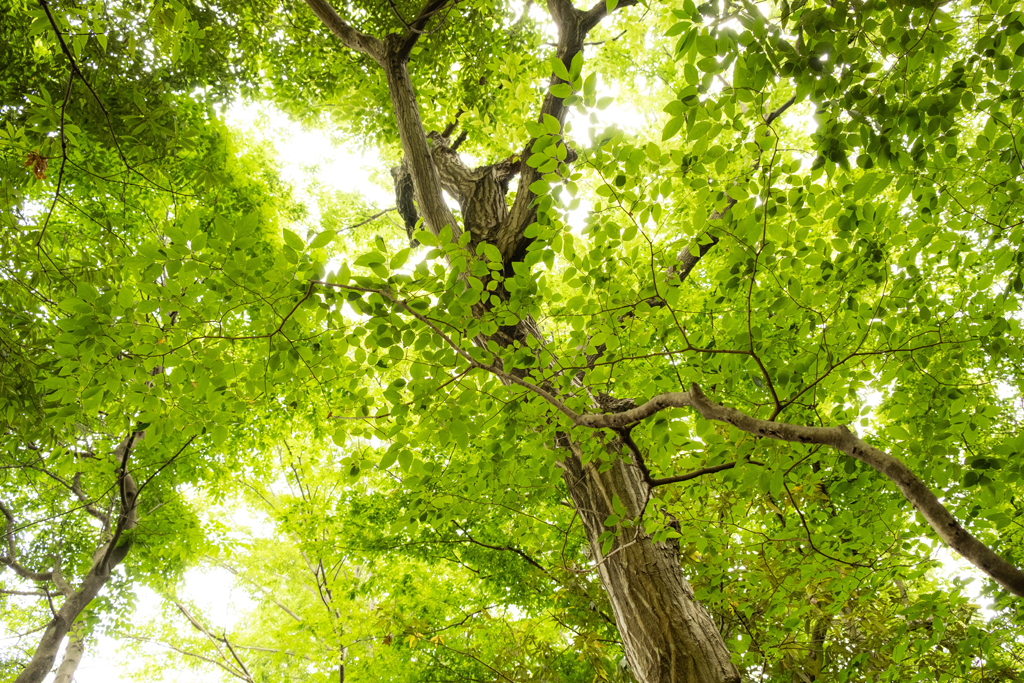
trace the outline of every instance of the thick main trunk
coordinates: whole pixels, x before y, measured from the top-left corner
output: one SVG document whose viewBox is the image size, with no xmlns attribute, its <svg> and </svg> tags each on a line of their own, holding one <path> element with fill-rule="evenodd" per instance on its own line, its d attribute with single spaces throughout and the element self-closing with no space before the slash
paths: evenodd
<svg viewBox="0 0 1024 683">
<path fill-rule="evenodd" d="M 620 529 L 612 549 L 604 555 L 599 537 L 607 528 L 604 523 L 614 512 L 613 497 L 617 497 L 625 508 L 629 519 L 637 519 L 647 499 L 645 485 L 637 468 L 620 458 L 604 473 L 595 463 L 583 465 L 577 453 L 565 459 L 563 478 L 585 527 L 593 559 L 611 603 L 628 662 L 635 678 L 641 683 L 738 683 L 740 678 L 724 641 L 705 608 L 695 600 L 692 589 L 681 570 L 677 548 L 669 543 L 656 543 L 641 529 Z"/>
<path fill-rule="evenodd" d="M 604 530 L 604 520 L 613 513 L 613 496 L 622 501 L 630 517 L 638 518 L 646 502 L 646 488 L 637 470 L 621 460 L 602 474 L 593 467 L 584 467 L 576 454 L 565 459 L 565 480 L 584 524 L 601 579 L 609 595 L 630 666 L 639 683 L 738 683 L 740 679 L 724 642 L 705 609 L 694 598 L 692 590 L 682 574 L 677 550 L 671 544 L 655 543 L 645 534 L 634 538 L 621 535 L 607 557 L 602 555 L 600 537 Z M 536 215 L 536 195 L 530 188 L 540 172 L 527 165 L 533 142 L 526 146 L 519 161 L 511 160 L 472 172 L 450 155 L 444 139 L 435 139 L 437 158 L 430 151 L 407 68 L 408 51 L 420 33 L 411 30 L 406 36 L 389 35 L 380 47 L 355 33 L 320 0 L 306 0 L 347 46 L 372 54 L 384 70 L 405 160 L 397 175 L 410 174 L 417 206 L 429 230 L 436 235 L 449 225 L 456 240 L 461 231 L 441 195 L 444 186 L 458 198 L 466 225 L 475 242 L 487 241 L 497 247 L 509 272 L 525 244 L 525 231 Z M 587 32 L 607 14 L 607 3 L 599 2 L 586 12 L 575 9 L 571 0 L 549 0 L 548 6 L 559 29 L 558 56 L 567 67 L 582 48 Z M 492 337 L 503 347 L 541 334 L 531 318 Z M 563 100 L 549 93 L 542 104 L 540 121 L 549 115 L 562 124 L 567 113 Z M 510 211 L 504 203 L 505 183 L 515 171 L 521 171 L 519 191 Z M 420 31 L 432 13 L 446 2 L 428 2 L 417 20 Z M 403 215 L 410 224 L 417 219 L 407 200 Z M 619 0 L 618 6 L 633 5 L 637 0 Z M 552 84 L 562 81 L 553 75 Z"/>
</svg>

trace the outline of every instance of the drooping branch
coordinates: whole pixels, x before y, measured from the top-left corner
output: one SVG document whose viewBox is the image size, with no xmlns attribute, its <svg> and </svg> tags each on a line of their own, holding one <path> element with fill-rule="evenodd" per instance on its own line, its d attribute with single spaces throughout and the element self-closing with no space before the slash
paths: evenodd
<svg viewBox="0 0 1024 683">
<path fill-rule="evenodd" d="M 303 619 L 280 601 L 274 597 L 274 592 L 270 589 L 260 584 L 254 580 L 244 575 L 238 570 L 228 564 L 221 562 L 216 562 L 217 566 L 221 567 L 258 590 L 269 599 L 283 611 L 296 621 L 302 623 Z"/>
<path fill-rule="evenodd" d="M 946 544 L 1014 595 L 1024 597 L 1024 573 L 971 534 L 954 518 L 931 490 L 899 459 L 866 443 L 843 425 L 835 427 L 811 427 L 758 419 L 731 408 L 711 402 L 696 384 L 687 392 L 672 392 L 659 395 L 629 411 L 603 415 L 581 414 L 574 419 L 575 424 L 596 428 L 620 429 L 643 420 L 667 408 L 692 408 L 706 419 L 730 424 L 743 431 L 760 437 L 783 441 L 829 446 L 871 467 L 891 480 Z"/>
<path fill-rule="evenodd" d="M 71 490 L 83 505 L 86 512 L 97 519 L 102 523 L 105 530 L 109 529 L 111 521 L 108 515 L 95 507 L 95 501 L 90 498 L 81 487 L 81 472 L 74 474 L 71 484 Z"/>
<path fill-rule="evenodd" d="M 455 526 L 464 534 L 467 541 L 472 544 L 492 550 L 499 551 L 507 551 L 512 552 L 519 556 L 526 562 L 539 570 L 545 574 L 549 574 L 548 570 L 520 549 L 511 545 L 503 545 L 503 546 L 488 544 L 475 539 L 462 525 L 455 523 Z"/>
<path fill-rule="evenodd" d="M 763 466 L 765 464 L 751 459 L 746 459 L 705 467 L 680 475 L 658 478 L 653 477 L 638 446 L 632 438 L 629 427 L 617 431 L 623 443 L 628 449 L 635 464 L 640 470 L 645 483 L 651 489 L 662 486 L 689 481 L 709 474 L 713 474 L 731 469 L 741 464 L 749 464 Z"/>
<path fill-rule="evenodd" d="M 187 657 L 191 657 L 200 661 L 203 661 L 218 667 L 235 677 L 242 678 L 239 672 L 232 668 L 226 665 L 222 661 L 194 652 L 178 647 L 169 643 L 150 638 L 136 636 L 129 634 L 120 636 L 128 639 L 140 642 L 151 643 L 161 646 Z M 247 649 L 255 649 L 253 648 L 244 648 Z"/>
</svg>

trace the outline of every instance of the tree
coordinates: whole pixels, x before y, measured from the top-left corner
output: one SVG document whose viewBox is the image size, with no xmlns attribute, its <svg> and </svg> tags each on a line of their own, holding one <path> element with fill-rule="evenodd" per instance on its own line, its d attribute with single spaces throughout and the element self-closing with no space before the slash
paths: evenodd
<svg viewBox="0 0 1024 683">
<path fill-rule="evenodd" d="M 331 506 L 303 492 L 305 524 L 277 518 L 313 572 L 328 621 L 310 627 L 344 671 L 355 641 L 390 638 L 342 618 L 321 562 L 339 551 L 395 555 L 385 570 L 439 556 L 477 571 L 495 557 L 459 552 L 463 545 L 514 560 L 536 594 L 590 595 L 572 576 L 594 569 L 606 595 L 570 612 L 523 660 L 582 679 L 583 673 L 559 662 L 552 644 L 572 630 L 617 641 L 637 681 L 831 680 L 1016 676 L 1015 597 L 1024 595 L 1017 502 L 1021 375 L 1022 228 L 1020 194 L 1022 16 L 1014 3 L 642 3 L 610 0 L 581 10 L 567 0 L 525 5 L 459 2 L 214 6 L 185 3 L 54 8 L 20 1 L 8 22 L 3 88 L 6 218 L 3 307 L 12 329 L 4 343 L 5 463 L 34 448 L 63 481 L 92 472 L 67 448 L 83 431 L 146 436 L 152 446 L 118 477 L 157 482 L 180 507 L 182 483 L 225 494 L 236 471 L 253 491 L 281 470 L 253 453 L 270 452 L 299 430 L 315 452 L 335 442 L 319 476 L 368 477 L 360 496 L 341 494 L 331 533 L 303 532 Z M 391 169 L 404 235 L 351 215 L 352 240 L 316 224 L 270 171 L 258 146 L 242 153 L 214 106 L 238 94 L 272 99 L 294 116 L 379 146 Z M 1007 636 L 977 626 L 959 587 L 935 583 L 927 538 L 938 538 L 993 580 Z M 649 120 L 636 134 L 601 124 L 612 93 Z M 486 572 L 458 602 L 509 592 L 516 575 Z M 232 646 L 181 604 L 190 625 L 230 650 L 225 671 L 254 679 Z M 491 677 L 462 655 L 444 655 L 441 678 Z M 530 620 L 550 607 L 521 595 L 511 601 Z M 591 118 L 587 134 L 568 129 L 570 111 Z M 423 631 L 410 621 L 401 627 L 411 649 Z M 353 586 L 345 611 L 368 605 Z M 603 613 L 615 631 L 591 623 Z"/>
</svg>

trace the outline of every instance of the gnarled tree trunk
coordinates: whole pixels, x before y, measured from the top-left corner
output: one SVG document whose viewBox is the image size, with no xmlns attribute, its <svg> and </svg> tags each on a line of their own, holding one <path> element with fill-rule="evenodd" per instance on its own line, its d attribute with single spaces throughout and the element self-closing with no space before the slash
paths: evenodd
<svg viewBox="0 0 1024 683">
<path fill-rule="evenodd" d="M 738 683 L 740 678 L 722 638 L 706 609 L 694 599 L 693 591 L 681 570 L 678 547 L 670 542 L 654 542 L 641 528 L 618 529 L 614 545 L 604 554 L 600 537 L 607 529 L 604 522 L 614 514 L 613 495 L 626 509 L 626 518 L 636 520 L 643 511 L 648 498 L 647 486 L 636 467 L 620 457 L 603 473 L 596 463 L 583 465 L 577 448 L 574 453 L 563 461 L 563 477 L 586 531 L 592 557 L 608 595 L 633 675 L 641 682 Z"/>
<path fill-rule="evenodd" d="M 636 467 L 620 458 L 607 472 L 583 466 L 578 453 L 569 449 L 564 460 L 565 480 L 583 523 L 604 587 L 609 595 L 629 665 L 639 683 L 738 683 L 739 677 L 726 646 L 706 610 L 694 598 L 692 590 L 682 574 L 677 550 L 670 544 L 654 543 L 648 535 L 620 536 L 613 551 L 602 557 L 600 538 L 617 496 L 633 519 L 639 517 L 647 500 L 647 486 Z M 371 56 L 384 70 L 405 156 L 401 166 L 393 171 L 400 208 L 408 230 L 422 215 L 424 227 L 436 236 L 449 227 L 456 239 L 464 229 L 471 233 L 470 252 L 482 241 L 497 247 L 507 274 L 513 272 L 513 263 L 522 259 L 530 240 L 525 237 L 526 227 L 536 219 L 536 196 L 529 188 L 541 175 L 526 163 L 534 141 L 529 142 L 519 157 L 472 169 L 462 163 L 444 135 L 426 135 L 407 68 L 410 51 L 430 19 L 449 0 L 429 0 L 404 35 L 392 34 L 382 40 L 350 28 L 325 0 L 305 0 L 312 10 L 346 46 Z M 607 14 L 607 2 L 601 0 L 588 11 L 577 10 L 569 0 L 548 0 L 549 9 L 559 29 L 558 55 L 567 66 L 582 49 L 587 32 Z M 494 341 L 503 347 L 541 335 L 534 321 L 528 318 L 481 341 Z M 567 110 L 561 98 L 546 94 L 539 118 L 552 117 L 563 124 Z M 460 204 L 464 224 L 460 227 L 443 200 L 442 188 Z M 508 182 L 517 172 L 521 176 L 514 204 L 508 208 L 505 197 Z M 408 184 L 414 188 L 415 208 L 408 200 Z M 635 4 L 635 0 L 620 0 L 619 7 Z M 474 310 L 479 315 L 487 309 L 480 303 Z M 552 84 L 563 82 L 553 75 Z"/>
</svg>

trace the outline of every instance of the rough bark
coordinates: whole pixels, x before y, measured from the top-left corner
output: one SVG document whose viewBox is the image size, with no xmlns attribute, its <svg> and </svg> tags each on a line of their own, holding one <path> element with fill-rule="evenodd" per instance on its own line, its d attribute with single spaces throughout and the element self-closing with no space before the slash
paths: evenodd
<svg viewBox="0 0 1024 683">
<path fill-rule="evenodd" d="M 484 242 L 493 242 L 500 225 L 509 213 L 506 197 L 509 181 L 520 171 L 521 163 L 518 157 L 513 157 L 497 163 L 470 169 L 463 161 L 443 134 L 433 133 L 428 136 L 433 144 L 432 155 L 442 188 L 459 203 L 465 229 L 472 233 L 471 246 Z"/>
<path fill-rule="evenodd" d="M 603 472 L 593 463 L 583 466 L 578 449 L 565 459 L 563 478 L 586 530 L 592 558 L 609 597 L 632 675 L 640 682 L 691 683 L 738 683 L 741 677 L 730 661 L 730 654 L 709 613 L 694 597 L 692 589 L 681 570 L 678 547 L 670 543 L 656 543 L 640 528 L 618 528 L 615 543 L 607 554 L 603 554 L 600 536 L 607 528 L 604 523 L 614 512 L 613 496 L 618 498 L 627 511 L 627 518 L 636 520 L 643 513 L 648 497 L 648 490 L 637 469 L 616 454 L 611 468 Z"/>
<path fill-rule="evenodd" d="M 341 40 L 344 45 L 356 51 L 367 54 L 380 64 L 383 57 L 383 45 L 377 38 L 361 32 L 351 27 L 341 18 L 330 4 L 324 0 L 305 0 L 314 13 L 333 34 Z"/>
<path fill-rule="evenodd" d="M 441 185 L 432 157 L 416 101 L 406 61 L 400 58 L 396 51 L 401 44 L 398 36 L 392 35 L 387 42 L 386 53 L 382 62 L 403 148 L 404 162 L 408 166 L 415 192 L 416 203 L 427 227 L 436 236 L 446 227 L 450 227 L 456 240 L 462 232 L 443 198 Z"/>
</svg>

